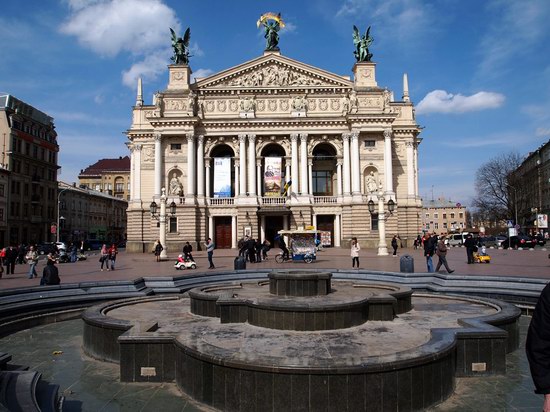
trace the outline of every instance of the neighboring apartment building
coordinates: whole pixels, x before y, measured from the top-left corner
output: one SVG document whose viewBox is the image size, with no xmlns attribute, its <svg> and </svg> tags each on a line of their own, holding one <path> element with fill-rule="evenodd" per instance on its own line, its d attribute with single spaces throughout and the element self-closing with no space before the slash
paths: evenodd
<svg viewBox="0 0 550 412">
<path fill-rule="evenodd" d="M 130 157 L 126 156 L 115 159 L 103 159 L 81 171 L 78 177 L 80 186 L 111 195 L 128 201 L 130 197 Z"/>
<path fill-rule="evenodd" d="M 466 220 L 466 207 L 458 203 L 443 199 L 432 200 L 427 201 L 423 200 L 422 204 L 423 206 L 422 217 L 423 231 L 426 232 L 441 234 L 446 234 L 452 232 L 461 232 L 467 227 Z"/>
<path fill-rule="evenodd" d="M 103 240 L 109 242 L 117 242 L 125 239 L 126 231 L 126 210 L 128 205 L 126 200 L 93 190 L 85 188 L 76 187 L 76 183 L 72 185 L 59 181 L 58 195 L 59 201 L 60 240 L 67 242 L 86 240 Z"/>
<path fill-rule="evenodd" d="M 509 196 L 511 200 L 515 201 L 515 205 L 517 209 L 518 220 L 523 232 L 527 233 L 537 231 L 544 233 L 548 231 L 548 215 L 550 215 L 550 140 L 533 152 L 529 153 L 522 163 L 511 175 L 509 181 L 511 183 Z"/>
<path fill-rule="evenodd" d="M 9 174 L 0 184 L 4 184 L 4 197 L 0 196 L 1 201 L 5 201 L 7 206 L 4 210 L 5 224 L 4 232 L 0 234 L 3 244 L 36 243 L 52 239 L 55 235 L 51 233 L 51 227 L 56 218 L 56 200 L 58 161 L 59 148 L 53 118 L 30 105 L 8 94 L 2 94 L 0 98 L 0 165 Z"/>
<path fill-rule="evenodd" d="M 7 170 L 0 166 L 0 247 L 6 245 L 7 239 L 8 228 L 7 221 L 7 216 L 9 197 L 8 198 L 9 178 L 10 174 Z"/>
</svg>

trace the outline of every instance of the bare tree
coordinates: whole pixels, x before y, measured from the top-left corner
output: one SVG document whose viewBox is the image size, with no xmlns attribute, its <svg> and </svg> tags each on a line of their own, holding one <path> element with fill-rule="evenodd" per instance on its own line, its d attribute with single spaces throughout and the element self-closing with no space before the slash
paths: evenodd
<svg viewBox="0 0 550 412">
<path fill-rule="evenodd" d="M 518 200 L 521 199 L 520 193 L 522 189 L 518 182 L 514 181 L 511 173 L 518 168 L 521 163 L 521 158 L 518 152 L 510 152 L 496 157 L 483 164 L 477 171 L 475 184 L 476 190 L 476 194 L 473 200 L 473 206 L 477 208 L 481 216 L 490 221 L 501 221 L 514 218 L 519 207 Z"/>
</svg>

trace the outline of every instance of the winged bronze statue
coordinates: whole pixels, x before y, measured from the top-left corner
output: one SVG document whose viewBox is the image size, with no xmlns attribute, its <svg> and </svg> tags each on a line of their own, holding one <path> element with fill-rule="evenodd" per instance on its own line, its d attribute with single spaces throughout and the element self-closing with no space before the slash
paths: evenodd
<svg viewBox="0 0 550 412">
<path fill-rule="evenodd" d="M 189 54 L 190 28 L 185 31 L 183 38 L 177 36 L 174 30 L 170 28 L 172 39 L 172 46 L 174 51 L 174 55 L 170 59 L 176 64 L 181 64 L 185 65 L 189 64 L 189 58 L 191 57 Z"/>
<path fill-rule="evenodd" d="M 358 29 L 354 24 L 353 29 L 353 38 L 355 49 L 354 54 L 357 62 L 370 62 L 373 54 L 369 52 L 369 47 L 374 40 L 370 35 L 371 26 L 369 26 L 364 36 L 361 36 Z"/>
</svg>

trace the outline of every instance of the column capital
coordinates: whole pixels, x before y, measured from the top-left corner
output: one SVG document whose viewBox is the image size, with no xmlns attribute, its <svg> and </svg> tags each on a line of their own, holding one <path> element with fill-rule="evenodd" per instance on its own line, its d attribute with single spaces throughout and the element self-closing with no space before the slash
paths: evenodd
<svg viewBox="0 0 550 412">
<path fill-rule="evenodd" d="M 358 139 L 360 131 L 355 129 L 351 131 L 350 136 L 352 140 Z"/>
<path fill-rule="evenodd" d="M 408 147 L 414 147 L 414 142 L 410 141 L 406 142 L 405 141 L 405 146 Z"/>
<path fill-rule="evenodd" d="M 308 137 L 308 134 L 306 133 L 300 133 L 299 135 L 300 139 L 302 142 L 306 142 Z"/>
<path fill-rule="evenodd" d="M 143 145 L 141 144 L 134 144 L 133 147 L 134 145 L 134 150 L 140 152 L 142 151 L 143 147 Z"/>
<path fill-rule="evenodd" d="M 199 145 L 203 145 L 205 140 L 205 139 L 204 135 L 198 135 L 197 140 L 197 141 Z"/>
<path fill-rule="evenodd" d="M 392 132 L 391 128 L 386 128 L 385 130 L 384 128 L 383 134 L 385 139 L 390 139 L 392 136 Z"/>
<path fill-rule="evenodd" d="M 247 135 L 245 134 L 240 134 L 238 135 L 239 143 L 245 143 L 246 141 Z"/>
<path fill-rule="evenodd" d="M 188 142 L 193 142 L 194 140 L 194 133 L 186 133 L 186 137 Z"/>
<path fill-rule="evenodd" d="M 342 160 L 337 160 L 336 165 L 337 167 L 341 167 L 343 164 Z"/>
<path fill-rule="evenodd" d="M 256 161 L 256 165 L 257 167 L 261 167 L 261 162 L 262 162 L 261 158 L 257 158 Z"/>
<path fill-rule="evenodd" d="M 248 134 L 248 139 L 250 143 L 255 143 L 256 138 L 256 134 Z"/>
<path fill-rule="evenodd" d="M 234 163 L 234 168 L 236 168 L 240 167 L 240 160 L 237 158 L 235 158 Z"/>
<path fill-rule="evenodd" d="M 298 140 L 299 134 L 297 133 L 291 133 L 290 136 L 290 140 L 293 142 L 297 142 Z"/>
<path fill-rule="evenodd" d="M 344 142 L 349 141 L 351 136 L 351 133 L 347 132 L 343 133 L 342 134 L 342 138 Z"/>
<path fill-rule="evenodd" d="M 162 133 L 160 132 L 155 132 L 154 134 L 154 138 L 155 142 L 160 142 L 162 138 Z"/>
</svg>

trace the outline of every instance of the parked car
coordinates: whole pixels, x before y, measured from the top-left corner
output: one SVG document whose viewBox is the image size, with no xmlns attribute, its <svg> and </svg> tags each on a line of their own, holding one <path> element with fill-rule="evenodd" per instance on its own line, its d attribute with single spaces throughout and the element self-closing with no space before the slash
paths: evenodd
<svg viewBox="0 0 550 412">
<path fill-rule="evenodd" d="M 56 244 L 52 242 L 45 242 L 40 244 L 39 244 L 37 248 L 37 252 L 42 255 L 43 254 L 47 254 L 51 253 L 53 254 L 57 253 L 58 249 Z"/>
<path fill-rule="evenodd" d="M 92 239 L 87 241 L 88 244 L 90 249 L 87 250 L 100 250 L 103 244 L 107 244 L 108 242 L 101 240 Z"/>
<path fill-rule="evenodd" d="M 507 236 L 501 235 L 497 235 L 496 238 L 498 242 L 498 247 L 502 247 L 502 243 L 507 239 Z"/>
<path fill-rule="evenodd" d="M 524 235 L 519 235 L 517 236 L 512 236 L 505 240 L 502 244 L 503 249 L 522 247 L 520 248 L 532 248 L 537 244 L 531 237 Z"/>
<path fill-rule="evenodd" d="M 495 247 L 495 248 L 499 247 L 499 243 L 498 239 L 494 236 L 488 236 L 486 237 L 481 237 L 479 240 L 479 244 L 486 247 Z"/>
<path fill-rule="evenodd" d="M 58 250 L 64 249 L 63 250 L 67 251 L 67 245 L 63 242 L 55 242 L 55 246 L 56 245 Z"/>
<path fill-rule="evenodd" d="M 546 241 L 543 235 L 539 234 L 538 234 L 534 236 L 533 239 L 536 243 L 536 244 L 540 246 L 544 246 L 546 243 Z"/>
<path fill-rule="evenodd" d="M 463 246 L 464 242 L 465 239 L 468 233 L 464 232 L 465 233 L 457 233 L 449 234 L 447 237 L 448 241 L 448 245 L 452 247 L 459 246 Z"/>
</svg>

